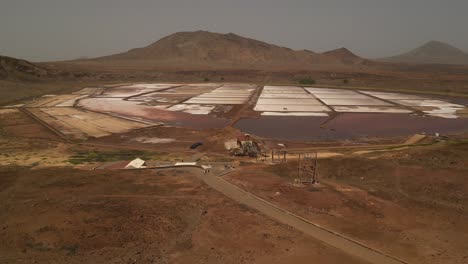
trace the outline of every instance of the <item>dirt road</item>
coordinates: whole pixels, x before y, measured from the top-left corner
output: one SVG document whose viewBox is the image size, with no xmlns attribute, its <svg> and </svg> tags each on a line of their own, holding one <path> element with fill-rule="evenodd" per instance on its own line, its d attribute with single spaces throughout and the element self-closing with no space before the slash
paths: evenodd
<svg viewBox="0 0 468 264">
<path fill-rule="evenodd" d="M 198 173 L 199 177 L 210 186 L 232 199 L 238 202 L 246 205 L 280 222 L 290 226 L 307 234 L 325 243 L 341 250 L 348 254 L 364 260 L 370 263 L 389 264 L 400 264 L 405 262 L 396 258 L 368 247 L 358 242 L 327 230 L 303 218 L 276 206 L 237 187 L 212 173 L 208 174 L 204 174 Z"/>
</svg>

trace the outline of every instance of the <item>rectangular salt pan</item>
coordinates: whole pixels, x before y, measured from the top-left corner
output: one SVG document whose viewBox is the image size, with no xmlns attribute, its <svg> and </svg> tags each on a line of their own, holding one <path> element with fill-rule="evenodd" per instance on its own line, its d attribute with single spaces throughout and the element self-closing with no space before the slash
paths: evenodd
<svg viewBox="0 0 468 264">
<path fill-rule="evenodd" d="M 257 105 L 282 105 L 286 106 L 295 105 L 323 105 L 317 100 L 312 98 L 310 99 L 266 99 L 262 98 L 257 101 Z"/>
<path fill-rule="evenodd" d="M 160 89 L 169 88 L 175 86 L 177 86 L 177 84 L 153 84 L 150 83 L 146 84 L 135 84 L 131 85 L 121 86 L 115 87 L 118 88 L 138 88 L 155 89 Z"/>
<path fill-rule="evenodd" d="M 314 94 L 323 93 L 336 93 L 351 94 L 355 94 L 356 92 L 349 90 L 336 89 L 318 88 L 309 88 L 307 87 L 303 89 L 307 90 L 310 93 Z"/>
<path fill-rule="evenodd" d="M 206 94 L 199 96 L 193 98 L 240 98 L 245 99 L 249 97 L 249 95 L 232 95 L 214 94 Z"/>
<path fill-rule="evenodd" d="M 167 108 L 167 110 L 174 111 L 180 111 L 192 114 L 203 114 L 205 115 L 210 113 L 215 107 L 213 106 L 206 106 L 191 104 L 177 104 L 179 105 L 175 105 L 169 108 Z"/>
<path fill-rule="evenodd" d="M 264 112 L 260 115 L 265 116 L 309 116 L 324 117 L 328 117 L 328 114 L 323 112 Z"/>
<path fill-rule="evenodd" d="M 395 93 L 378 92 L 374 92 L 360 91 L 363 93 L 374 96 L 379 98 L 388 100 L 393 99 L 414 99 L 421 100 L 426 98 L 414 95 L 403 94 Z"/>
<path fill-rule="evenodd" d="M 254 109 L 255 111 L 268 112 L 328 112 L 329 110 L 327 107 L 318 105 L 295 105 L 291 106 L 275 105 L 256 105 Z"/>
<path fill-rule="evenodd" d="M 264 89 L 280 89 L 284 90 L 291 89 L 302 89 L 302 87 L 296 86 L 264 86 Z"/>
<path fill-rule="evenodd" d="M 295 94 L 268 94 L 262 93 L 259 98 L 268 98 L 272 99 L 285 98 L 316 98 L 309 94 L 299 94 L 301 93 Z"/>
<path fill-rule="evenodd" d="M 262 94 L 308 94 L 304 91 L 285 91 L 280 90 L 276 91 L 263 91 Z"/>
<path fill-rule="evenodd" d="M 203 100 L 195 100 L 191 99 L 189 100 L 184 102 L 184 103 L 189 104 L 208 104 L 225 105 L 233 105 L 242 104 L 246 101 L 242 100 Z"/>
<path fill-rule="evenodd" d="M 347 106 L 378 106 L 383 105 L 383 106 L 387 105 L 391 105 L 392 104 L 376 99 L 371 98 L 367 99 L 321 99 L 324 103 L 328 105 Z"/>
<path fill-rule="evenodd" d="M 442 107 L 458 107 L 463 108 L 464 106 L 440 100 L 392 100 L 392 102 L 408 106 L 423 106 Z"/>
<path fill-rule="evenodd" d="M 393 107 L 385 107 L 365 106 L 333 106 L 335 107 L 331 107 L 337 112 L 344 112 L 365 113 L 412 113 L 412 111 L 406 109 Z"/>
<path fill-rule="evenodd" d="M 356 93 L 354 94 L 333 93 L 325 94 L 314 94 L 317 98 L 322 99 L 372 99 L 371 97 L 364 95 Z"/>
</svg>

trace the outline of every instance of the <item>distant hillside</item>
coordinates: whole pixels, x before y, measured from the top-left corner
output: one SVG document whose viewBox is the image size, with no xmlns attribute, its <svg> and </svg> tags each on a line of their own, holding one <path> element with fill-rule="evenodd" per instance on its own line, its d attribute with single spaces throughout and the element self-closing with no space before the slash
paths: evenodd
<svg viewBox="0 0 468 264">
<path fill-rule="evenodd" d="M 0 56 L 0 80 L 5 79 L 27 79 L 31 78 L 44 77 L 49 75 L 48 70 L 35 64 L 28 62 L 29 61 L 4 56 Z"/>
<path fill-rule="evenodd" d="M 320 65 L 344 65 L 350 62 L 349 57 L 342 58 L 339 53 L 332 55 L 328 55 L 320 54 L 305 50 L 297 51 L 291 49 L 270 44 L 256 40 L 239 36 L 231 33 L 227 34 L 222 34 L 203 31 L 198 31 L 194 32 L 181 32 L 165 37 L 150 45 L 142 48 L 133 49 L 126 52 L 109 56 L 94 59 L 90 61 L 109 62 L 151 62 L 153 66 L 158 66 L 162 67 L 166 66 L 203 67 L 216 68 L 214 67 L 235 68 L 262 68 L 277 67 L 294 69 L 303 68 L 303 69 Z M 354 58 L 351 60 L 357 62 L 358 60 Z M 348 57 L 349 54 L 342 54 Z"/>
<path fill-rule="evenodd" d="M 382 61 L 397 63 L 429 64 L 445 64 L 464 65 L 468 65 L 468 54 L 461 50 L 448 44 L 442 42 L 434 41 L 430 41 L 422 46 L 403 54 L 391 57 L 380 59 Z"/>
<path fill-rule="evenodd" d="M 365 62 L 366 60 L 356 55 L 349 50 L 343 47 L 335 50 L 329 51 L 322 53 L 324 55 L 335 59 L 345 64 L 356 64 Z"/>
</svg>

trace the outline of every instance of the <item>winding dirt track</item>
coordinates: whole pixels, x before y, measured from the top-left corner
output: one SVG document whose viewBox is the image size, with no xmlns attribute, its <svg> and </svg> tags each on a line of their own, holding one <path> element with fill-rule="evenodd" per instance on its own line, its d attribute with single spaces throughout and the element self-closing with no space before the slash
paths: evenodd
<svg viewBox="0 0 468 264">
<path fill-rule="evenodd" d="M 395 264 L 408 263 L 379 251 L 339 234 L 321 227 L 299 216 L 285 210 L 243 190 L 221 178 L 211 173 L 208 174 L 196 173 L 202 180 L 210 186 L 230 198 L 238 202 L 257 210 L 265 215 L 282 223 L 288 225 L 313 237 L 329 245 L 339 249 L 354 257 L 356 257 L 370 263 L 387 264 Z"/>
</svg>

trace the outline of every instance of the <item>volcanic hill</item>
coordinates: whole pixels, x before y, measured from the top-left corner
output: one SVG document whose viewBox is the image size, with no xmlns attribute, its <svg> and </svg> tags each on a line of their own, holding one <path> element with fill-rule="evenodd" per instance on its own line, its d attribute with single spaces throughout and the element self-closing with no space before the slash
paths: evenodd
<svg viewBox="0 0 468 264">
<path fill-rule="evenodd" d="M 397 63 L 424 64 L 445 64 L 464 65 L 468 65 L 468 54 L 461 50 L 448 44 L 442 42 L 436 41 L 431 41 L 415 49 L 403 54 L 386 58 L 379 59 L 382 61 Z"/>
<path fill-rule="evenodd" d="M 322 53 L 324 55 L 335 59 L 345 64 L 356 64 L 365 63 L 366 59 L 364 59 L 356 55 L 346 48 L 343 47 L 338 49 L 329 51 Z"/>
<path fill-rule="evenodd" d="M 285 69 L 306 69 L 320 65 L 339 65 L 361 63 L 365 60 L 349 52 L 343 52 L 342 49 L 322 54 L 306 50 L 298 51 L 229 33 L 223 34 L 204 31 L 197 31 L 193 32 L 180 32 L 165 37 L 146 47 L 133 49 L 123 53 L 93 59 L 90 61 L 137 64 L 139 62 L 159 67 L 176 67 L 180 66 L 194 68 L 266 69 L 278 68 Z"/>
</svg>

